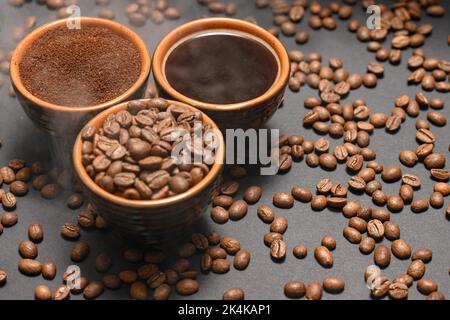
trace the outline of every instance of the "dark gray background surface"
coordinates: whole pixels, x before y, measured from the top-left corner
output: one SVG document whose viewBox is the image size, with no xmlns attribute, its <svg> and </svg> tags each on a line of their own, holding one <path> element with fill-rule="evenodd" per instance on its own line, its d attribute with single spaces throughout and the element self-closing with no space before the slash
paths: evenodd
<svg viewBox="0 0 450 320">
<path fill-rule="evenodd" d="M 303 161 L 295 164 L 289 173 L 281 176 L 248 178 L 243 185 L 258 184 L 264 187 L 263 197 L 257 205 L 250 207 L 247 216 L 240 221 L 218 226 L 205 213 L 205 223 L 222 234 L 229 234 L 239 239 L 243 247 L 252 253 L 251 265 L 244 271 L 231 270 L 227 275 L 200 275 L 201 288 L 198 294 L 187 299 L 220 299 L 225 290 L 232 287 L 244 287 L 247 299 L 283 299 L 283 283 L 296 279 L 308 282 L 322 279 L 326 276 L 339 276 L 347 280 L 344 293 L 337 295 L 324 294 L 324 299 L 367 299 L 370 295 L 363 278 L 365 268 L 373 263 L 373 257 L 360 254 L 357 245 L 353 245 L 343 238 L 342 231 L 348 221 L 341 214 L 327 210 L 320 212 L 311 211 L 310 206 L 296 202 L 291 210 L 276 209 L 277 213 L 288 217 L 289 227 L 285 236 L 288 246 L 287 259 L 282 263 L 274 263 L 270 258 L 268 249 L 263 243 L 262 238 L 269 228 L 256 217 L 256 206 L 263 203 L 271 204 L 272 194 L 277 191 L 289 191 L 295 183 L 313 189 L 319 179 L 326 177 L 345 184 L 349 176 L 341 165 L 334 173 L 311 168 Z M 32 299 L 35 285 L 46 284 L 53 289 L 60 285 L 62 272 L 70 264 L 69 251 L 72 243 L 61 238 L 58 231 L 62 223 L 76 220 L 76 213 L 65 206 L 65 195 L 51 201 L 44 200 L 32 189 L 27 196 L 18 200 L 19 223 L 0 236 L 0 269 L 8 271 L 8 282 L 0 291 L 0 299 Z M 428 247 L 433 250 L 433 261 L 427 265 L 426 276 L 439 282 L 439 289 L 450 299 L 450 221 L 445 219 L 444 208 L 437 210 L 431 209 L 425 213 L 413 214 L 407 205 L 403 211 L 392 215 L 392 219 L 400 224 L 403 238 L 415 248 Z M 5 165 L 9 159 L 18 158 L 48 162 L 48 143 L 45 136 L 37 130 L 28 119 L 15 99 L 9 97 L 5 86 L 0 97 L 0 139 L 4 140 L 0 152 L 0 166 Z M 374 60 L 374 55 L 366 50 L 366 45 L 357 41 L 354 34 L 347 32 L 346 21 L 338 20 L 338 29 L 333 32 L 325 30 L 313 31 L 307 25 L 308 13 L 297 29 L 310 31 L 310 41 L 299 48 L 292 38 L 281 37 L 287 49 L 301 48 L 304 52 L 320 51 L 326 63 L 331 56 L 340 56 L 349 72 L 364 73 L 368 62 Z M 421 88 L 406 85 L 407 72 L 406 61 L 411 54 L 410 50 L 404 52 L 402 62 L 398 67 L 385 63 L 385 75 L 374 89 L 362 88 L 351 93 L 344 102 L 363 97 L 373 111 L 390 112 L 395 98 L 405 93 L 411 97 Z M 52 260 L 58 264 L 58 275 L 54 281 L 44 280 L 41 276 L 33 278 L 23 276 L 16 269 L 20 258 L 17 250 L 19 242 L 27 238 L 27 227 L 32 221 L 44 224 L 45 240 L 38 245 L 40 262 Z M 299 133 L 314 141 L 319 137 L 313 132 L 302 127 L 302 118 L 307 111 L 303 106 L 303 99 L 318 93 L 304 86 L 299 93 L 294 94 L 287 90 L 284 106 L 269 123 L 269 128 L 279 128 L 283 134 Z M 377 160 L 385 164 L 398 164 L 398 154 L 401 149 L 416 150 L 414 123 L 416 119 L 408 118 L 397 135 L 391 135 L 382 130 L 375 130 L 370 147 L 378 152 Z M 55 13 L 33 3 L 17 9 L 7 5 L 7 0 L 2 0 L 0 11 L 0 47 L 6 49 L 14 48 L 10 37 L 14 26 L 24 22 L 27 15 L 37 15 L 39 25 L 54 19 Z M 100 279 L 101 275 L 95 272 L 93 265 L 96 254 L 103 251 L 110 251 L 115 258 L 112 273 L 129 267 L 118 259 L 124 245 L 115 234 L 93 231 L 83 233 L 82 238 L 91 244 L 90 258 L 80 265 L 85 275 L 92 279 Z M 144 27 L 135 29 L 146 41 L 152 53 L 160 39 L 175 26 L 207 14 L 206 8 L 198 6 L 195 0 L 173 0 L 183 11 L 183 19 L 157 26 L 150 22 Z M 444 18 L 432 19 L 425 17 L 422 22 L 432 22 L 434 26 L 433 34 L 427 40 L 426 53 L 437 58 L 450 58 L 447 36 L 450 32 L 449 12 Z M 314 259 L 313 250 L 327 233 L 337 239 L 337 247 L 333 254 L 335 261 L 333 268 L 324 270 Z M 256 10 L 251 0 L 239 0 L 238 18 L 254 16 L 263 27 L 271 26 L 271 10 Z M 422 164 L 412 168 L 403 168 L 405 172 L 415 173 L 422 178 L 423 185 L 415 197 L 429 197 L 433 184 Z M 448 125 L 442 128 L 432 127 L 438 138 L 436 151 L 444 153 L 449 161 L 448 151 L 450 132 Z M 391 279 L 405 272 L 409 262 L 393 258 L 391 264 L 383 273 Z M 300 243 L 305 244 L 309 250 L 308 258 L 302 260 L 295 259 L 291 253 L 293 246 Z M 115 292 L 105 291 L 101 299 L 128 299 L 128 287 Z M 82 15 L 95 15 L 99 8 L 93 5 L 93 1 L 81 0 Z M 113 1 L 118 21 L 127 23 L 122 10 L 129 1 Z M 427 97 L 439 97 L 445 100 L 445 115 L 450 116 L 448 95 L 434 92 L 426 93 Z M 399 182 L 383 186 L 388 195 L 398 191 Z M 368 196 L 357 196 L 350 193 L 348 198 L 358 198 L 363 204 L 372 202 Z M 414 286 L 408 296 L 413 299 L 424 299 Z M 364 13 L 358 4 L 353 15 L 363 21 Z M 331 139 L 333 147 L 342 141 Z M 192 259 L 197 268 L 199 256 Z M 444 0 L 448 12 L 450 3 Z M 426 112 L 422 111 L 420 117 L 426 117 Z M 445 206 L 450 202 L 447 196 Z"/>
</svg>

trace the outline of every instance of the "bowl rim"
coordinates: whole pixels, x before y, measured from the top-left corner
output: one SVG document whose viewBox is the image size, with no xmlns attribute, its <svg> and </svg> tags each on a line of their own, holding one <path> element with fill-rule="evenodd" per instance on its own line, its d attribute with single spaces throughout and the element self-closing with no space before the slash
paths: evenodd
<svg viewBox="0 0 450 320">
<path fill-rule="evenodd" d="M 208 122 L 219 135 L 219 148 L 215 158 L 221 161 L 215 162 L 206 176 L 198 183 L 183 193 L 162 199 L 152 200 L 132 200 L 121 197 L 108 192 L 96 184 L 93 180 L 87 173 L 85 168 L 82 163 L 82 141 L 81 136 L 82 128 L 77 136 L 73 149 L 72 160 L 75 173 L 82 183 L 89 191 L 105 200 L 120 206 L 125 207 L 139 209 L 144 209 L 159 208 L 174 205 L 191 198 L 203 191 L 207 186 L 214 182 L 221 173 L 224 165 L 225 153 L 225 142 L 222 134 L 215 122 L 207 115 L 194 107 L 182 102 L 171 100 L 166 100 L 171 104 L 176 104 L 197 112 L 201 112 L 203 121 Z M 89 125 L 92 125 L 98 128 L 108 115 L 123 110 L 127 107 L 129 101 L 125 101 L 103 111 L 92 118 L 83 128 Z M 148 101 L 152 99 L 136 99 L 139 101 Z"/>
<path fill-rule="evenodd" d="M 150 51 L 141 37 L 135 32 L 121 23 L 110 20 L 98 18 L 81 16 L 83 17 L 79 17 L 82 24 L 103 26 L 121 35 L 133 43 L 141 54 L 141 69 L 138 78 L 128 90 L 113 99 L 97 105 L 82 106 L 67 106 L 55 104 L 38 98 L 25 88 L 20 76 L 19 65 L 26 51 L 32 44 L 36 40 L 42 36 L 48 31 L 65 24 L 74 18 L 68 18 L 56 20 L 45 24 L 29 33 L 18 45 L 14 51 L 11 59 L 10 70 L 11 81 L 15 89 L 24 97 L 39 107 L 56 111 L 65 112 L 85 112 L 96 111 L 110 107 L 128 99 L 140 89 L 145 83 L 150 75 L 151 65 L 151 60 Z"/>
<path fill-rule="evenodd" d="M 155 49 L 152 59 L 152 69 L 153 75 L 156 81 L 169 96 L 176 100 L 184 102 L 202 110 L 211 111 L 225 111 L 242 110 L 254 107 L 263 103 L 279 93 L 284 89 L 288 80 L 290 71 L 290 63 L 287 51 L 283 44 L 274 36 L 264 29 L 252 23 L 242 20 L 230 18 L 207 18 L 195 20 L 184 24 L 174 29 L 170 32 L 160 41 Z M 173 88 L 169 83 L 164 75 L 163 66 L 166 55 L 176 42 L 190 35 L 203 30 L 212 30 L 214 29 L 226 29 L 238 31 L 249 34 L 260 39 L 270 46 L 277 56 L 279 63 L 279 74 L 277 78 L 270 88 L 264 93 L 256 98 L 245 101 L 229 104 L 217 104 L 204 102 L 196 100 L 184 95 Z"/>
</svg>

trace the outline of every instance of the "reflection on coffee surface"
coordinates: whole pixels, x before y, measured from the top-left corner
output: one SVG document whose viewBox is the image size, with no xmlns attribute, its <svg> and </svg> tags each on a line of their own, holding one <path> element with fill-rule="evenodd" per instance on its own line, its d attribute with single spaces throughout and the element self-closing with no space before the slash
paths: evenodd
<svg viewBox="0 0 450 320">
<path fill-rule="evenodd" d="M 194 35 L 177 43 L 168 56 L 164 67 L 167 80 L 175 90 L 188 97 L 203 102 L 221 104 L 229 104 L 241 102 L 253 99 L 263 95 L 272 85 L 278 76 L 278 62 L 274 54 L 264 43 L 244 34 L 218 31 Z"/>
</svg>

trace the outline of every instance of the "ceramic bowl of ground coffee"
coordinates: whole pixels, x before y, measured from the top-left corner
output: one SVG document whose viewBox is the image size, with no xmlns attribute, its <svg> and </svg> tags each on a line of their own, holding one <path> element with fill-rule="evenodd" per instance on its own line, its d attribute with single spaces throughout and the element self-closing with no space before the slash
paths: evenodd
<svg viewBox="0 0 450 320">
<path fill-rule="evenodd" d="M 80 17 L 78 26 L 70 19 L 58 20 L 47 24 L 33 31 L 20 43 L 14 52 L 11 62 L 11 80 L 20 102 L 26 113 L 38 127 L 57 137 L 75 137 L 83 124 L 95 114 L 122 101 L 142 97 L 151 68 L 150 54 L 143 40 L 132 30 L 114 21 L 87 17 Z"/>
<path fill-rule="evenodd" d="M 87 123 L 78 136 L 74 145 L 73 156 L 74 171 L 102 216 L 128 239 L 143 245 L 165 242 L 176 237 L 182 236 L 189 228 L 205 211 L 220 181 L 224 158 L 224 142 L 222 134 L 215 123 L 206 115 L 197 109 L 185 104 L 160 98 L 127 101 L 104 111 Z"/>
<path fill-rule="evenodd" d="M 208 18 L 187 23 L 175 29 L 163 38 L 155 50 L 152 65 L 153 74 L 161 95 L 192 105 L 211 116 L 221 129 L 232 128 L 260 128 L 270 119 L 281 104 L 288 79 L 290 67 L 287 52 L 279 40 L 265 30 L 253 24 L 240 20 L 225 18 Z"/>
</svg>

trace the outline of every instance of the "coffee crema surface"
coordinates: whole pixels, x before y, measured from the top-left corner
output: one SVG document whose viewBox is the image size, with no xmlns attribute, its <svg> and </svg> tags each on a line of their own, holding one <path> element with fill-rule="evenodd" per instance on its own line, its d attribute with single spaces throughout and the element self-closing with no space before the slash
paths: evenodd
<svg viewBox="0 0 450 320">
<path fill-rule="evenodd" d="M 81 24 L 81 29 L 68 29 L 64 25 L 50 30 L 31 44 L 31 46 L 27 49 L 19 66 L 20 77 L 25 87 L 31 94 L 44 101 L 63 106 L 90 106 L 102 104 L 123 94 L 138 80 L 141 69 L 141 56 L 137 47 L 132 42 L 106 27 Z"/>
<path fill-rule="evenodd" d="M 172 49 L 165 63 L 164 69 L 167 80 L 172 87 L 180 93 L 192 99 L 202 102 L 220 104 L 230 104 L 242 102 L 257 98 L 270 89 L 278 75 L 278 62 L 273 52 L 263 43 L 245 34 L 217 31 L 198 34 L 181 41 Z"/>
</svg>

